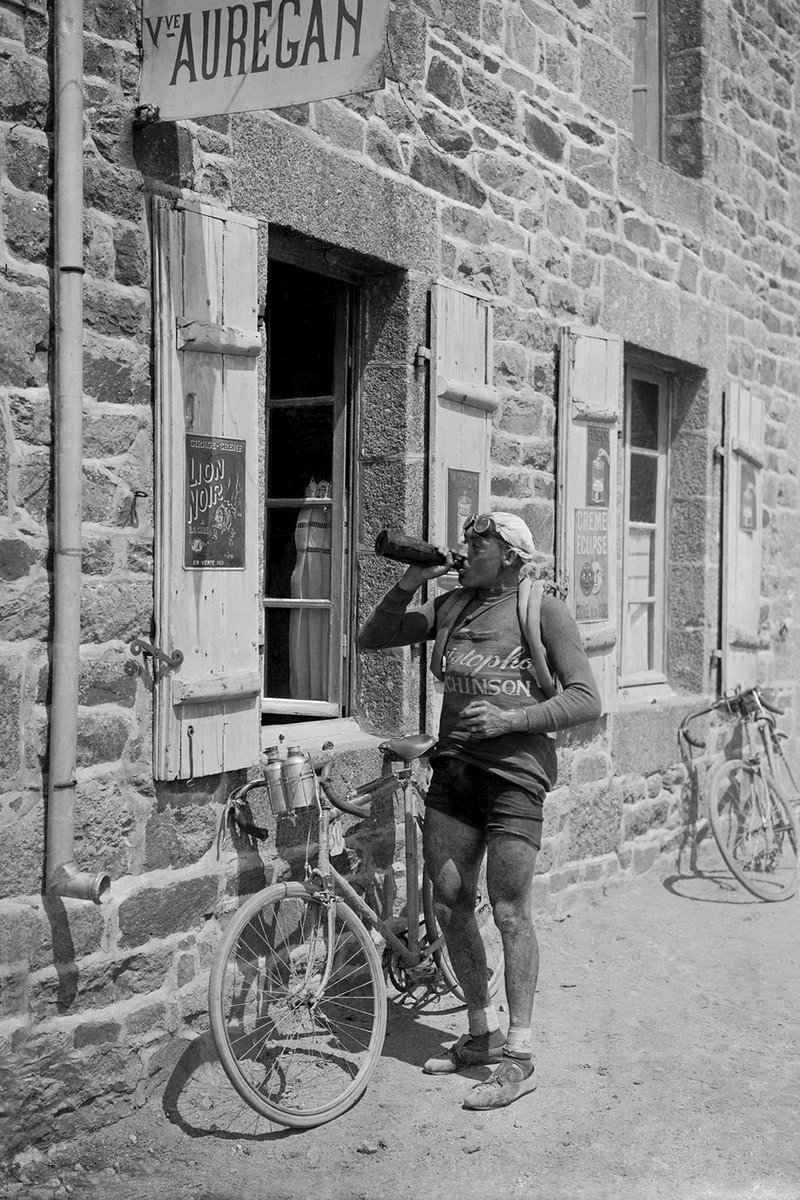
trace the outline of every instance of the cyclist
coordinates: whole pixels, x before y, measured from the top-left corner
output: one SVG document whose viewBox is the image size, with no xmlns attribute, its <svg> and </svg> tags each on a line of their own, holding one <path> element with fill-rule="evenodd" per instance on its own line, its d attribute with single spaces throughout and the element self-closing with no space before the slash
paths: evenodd
<svg viewBox="0 0 800 1200">
<path fill-rule="evenodd" d="M 425 862 L 433 884 L 435 908 L 453 966 L 467 1000 L 468 1031 L 441 1056 L 424 1063 L 425 1073 L 445 1074 L 484 1064 L 496 1065 L 491 1078 L 472 1087 L 463 1106 L 478 1110 L 502 1107 L 535 1089 L 531 1021 L 540 956 L 531 914 L 531 888 L 537 852 L 540 847 L 544 800 L 556 777 L 555 731 L 598 718 L 602 706 L 577 627 L 565 605 L 549 593 L 542 596 L 540 616 L 541 637 L 550 667 L 563 688 L 556 694 L 551 681 L 538 680 L 530 645 L 538 637 L 522 629 L 517 602 L 523 568 L 533 559 L 534 543 L 526 523 L 513 513 L 493 512 L 470 519 L 463 529 L 468 557 L 459 574 L 459 588 L 421 606 L 408 607 L 419 586 L 453 568 L 452 554 L 440 567 L 410 566 L 377 606 L 359 633 L 359 649 L 376 650 L 435 639 L 432 667 L 444 680 L 438 744 L 431 756 L 433 771 L 427 798 L 423 843 Z M 478 876 L 485 850 L 490 904 L 503 941 L 510 1028 L 505 1036 L 488 994 L 485 954 L 474 916 Z"/>
</svg>

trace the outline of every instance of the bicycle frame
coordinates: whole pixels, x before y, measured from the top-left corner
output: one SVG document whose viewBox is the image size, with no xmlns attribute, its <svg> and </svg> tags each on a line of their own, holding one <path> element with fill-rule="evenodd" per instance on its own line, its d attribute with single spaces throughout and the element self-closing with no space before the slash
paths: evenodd
<svg viewBox="0 0 800 1200">
<path fill-rule="evenodd" d="M 319 809 L 319 846 L 316 866 L 307 872 L 306 886 L 315 894 L 328 893 L 333 900 L 340 894 L 367 925 L 377 930 L 387 943 L 406 965 L 413 968 L 430 962 L 444 940 L 441 936 L 421 952 L 419 937 L 420 908 L 419 895 L 419 852 L 417 839 L 418 817 L 416 794 L 410 766 L 392 774 L 403 792 L 405 844 L 407 936 L 405 942 L 394 932 L 387 921 L 379 916 L 332 864 L 330 858 L 329 832 L 332 821 L 340 819 L 337 813 L 332 819 L 333 806 L 325 794 L 324 788 L 320 788 Z"/>
</svg>

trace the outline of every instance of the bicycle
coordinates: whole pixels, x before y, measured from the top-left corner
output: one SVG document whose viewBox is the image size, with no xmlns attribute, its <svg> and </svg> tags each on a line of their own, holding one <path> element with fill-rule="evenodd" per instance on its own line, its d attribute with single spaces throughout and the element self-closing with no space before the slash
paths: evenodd
<svg viewBox="0 0 800 1200">
<path fill-rule="evenodd" d="M 341 798 L 330 784 L 331 758 L 313 765 L 319 825 L 316 864 L 312 866 L 307 848 L 304 881 L 274 884 L 250 898 L 230 921 L 216 953 L 209 980 L 209 1004 L 212 1034 L 222 1066 L 239 1096 L 259 1114 L 291 1128 L 311 1128 L 340 1116 L 362 1096 L 380 1059 L 386 1029 L 387 994 L 384 970 L 399 992 L 448 990 L 464 1001 L 435 917 L 431 880 L 423 870 L 420 907 L 418 836 L 423 820 L 416 801 L 425 796 L 413 773 L 414 763 L 433 748 L 436 739 L 420 734 L 385 741 L 380 748 L 389 771 Z M 365 818 L 373 799 L 402 790 L 407 891 L 404 927 L 378 915 L 345 877 L 347 854 L 340 824 L 345 813 Z M 504 974 L 502 950 L 485 891 L 485 863 L 478 886 L 476 916 L 486 950 L 489 991 L 494 995 Z M 266 783 L 256 778 L 230 795 L 226 810 L 240 829 L 257 838 L 267 834 L 253 813 L 248 796 Z M 374 929 L 386 946 L 381 960 L 368 929 Z"/>
<path fill-rule="evenodd" d="M 781 746 L 783 735 L 776 729 L 776 718 L 785 711 L 765 700 L 757 687 L 729 693 L 711 705 L 688 714 L 679 726 L 679 735 L 689 747 L 704 750 L 707 743 L 689 733 L 689 725 L 700 717 L 714 713 L 734 721 L 743 734 L 739 756 L 722 760 L 712 770 L 708 785 L 708 814 L 710 826 L 722 857 L 737 880 L 752 894 L 766 902 L 789 899 L 797 889 L 800 873 L 798 854 L 800 831 L 796 812 L 776 781 L 779 768 L 792 783 L 795 798 L 798 792 L 793 772 Z M 692 764 L 691 748 L 686 754 Z"/>
</svg>

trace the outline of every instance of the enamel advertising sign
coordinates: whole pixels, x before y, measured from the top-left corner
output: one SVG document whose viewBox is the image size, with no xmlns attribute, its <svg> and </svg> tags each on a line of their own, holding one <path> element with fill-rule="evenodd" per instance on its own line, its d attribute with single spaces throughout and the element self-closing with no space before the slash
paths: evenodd
<svg viewBox="0 0 800 1200">
<path fill-rule="evenodd" d="M 245 565 L 245 464 L 246 444 L 244 440 L 217 438 L 194 434 L 186 436 L 186 509 L 184 567 L 188 569 L 208 568 L 227 569 L 242 569 Z"/>
<path fill-rule="evenodd" d="M 252 0 L 246 3 L 211 3 L 207 0 L 143 0 L 141 104 L 157 109 L 160 120 L 168 120 L 274 108 L 380 88 L 384 81 L 383 57 L 390 0 Z"/>
</svg>

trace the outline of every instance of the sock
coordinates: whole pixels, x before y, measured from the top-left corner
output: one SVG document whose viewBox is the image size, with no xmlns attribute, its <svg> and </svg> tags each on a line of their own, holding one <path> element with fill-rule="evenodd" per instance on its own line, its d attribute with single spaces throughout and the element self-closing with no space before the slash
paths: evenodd
<svg viewBox="0 0 800 1200">
<path fill-rule="evenodd" d="M 494 1006 L 490 1005 L 484 1008 L 468 1010 L 468 1031 L 471 1036 L 476 1036 L 493 1033 L 499 1030 L 499 1021 Z"/>
<path fill-rule="evenodd" d="M 505 1049 L 505 1053 L 511 1057 L 529 1059 L 532 1057 L 532 1033 L 530 1028 L 524 1029 L 509 1028 Z"/>
</svg>

